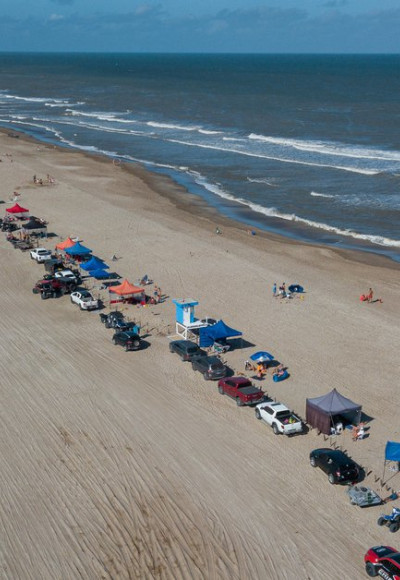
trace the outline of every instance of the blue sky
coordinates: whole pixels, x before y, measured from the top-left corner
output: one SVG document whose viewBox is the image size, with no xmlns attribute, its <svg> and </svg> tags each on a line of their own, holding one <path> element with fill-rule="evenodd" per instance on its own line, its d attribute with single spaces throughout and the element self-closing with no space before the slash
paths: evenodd
<svg viewBox="0 0 400 580">
<path fill-rule="evenodd" d="M 2 0 L 0 27 L 0 51 L 57 51 L 174 52 L 345 53 L 400 53 L 400 0 L 197 0 L 174 0 L 148 1 L 124 0 Z"/>
</svg>

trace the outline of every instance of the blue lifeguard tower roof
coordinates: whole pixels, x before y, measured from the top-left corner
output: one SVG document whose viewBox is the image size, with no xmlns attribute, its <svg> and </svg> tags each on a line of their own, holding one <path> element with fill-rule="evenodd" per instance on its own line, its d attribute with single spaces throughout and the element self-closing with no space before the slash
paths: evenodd
<svg viewBox="0 0 400 580">
<path fill-rule="evenodd" d="M 196 300 L 190 299 L 173 299 L 172 301 L 176 307 L 176 322 L 181 324 L 185 326 L 189 326 L 195 322 L 194 311 L 194 307 L 200 303 Z"/>
</svg>

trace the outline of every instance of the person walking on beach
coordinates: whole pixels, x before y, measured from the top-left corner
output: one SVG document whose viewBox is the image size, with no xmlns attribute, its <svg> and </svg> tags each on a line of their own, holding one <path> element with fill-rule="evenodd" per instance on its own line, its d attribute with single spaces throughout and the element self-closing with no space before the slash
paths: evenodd
<svg viewBox="0 0 400 580">
<path fill-rule="evenodd" d="M 369 303 L 372 302 L 373 298 L 373 292 L 372 288 L 369 288 L 369 292 L 367 298 L 367 300 Z"/>
<path fill-rule="evenodd" d="M 273 297 L 276 297 L 277 293 L 277 286 L 276 282 L 274 282 L 273 287 Z"/>
</svg>

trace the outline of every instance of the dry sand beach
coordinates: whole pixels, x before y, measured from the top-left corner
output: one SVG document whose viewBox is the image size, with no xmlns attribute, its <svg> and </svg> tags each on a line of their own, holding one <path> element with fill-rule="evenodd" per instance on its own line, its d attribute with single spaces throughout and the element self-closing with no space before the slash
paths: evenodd
<svg viewBox="0 0 400 580">
<path fill-rule="evenodd" d="M 98 312 L 82 313 L 65 298 L 43 301 L 30 290 L 44 270 L 0 236 L 1 296 L 0 372 L 1 420 L 0 578 L 10 579 L 143 578 L 324 579 L 365 577 L 363 555 L 370 546 L 384 544 L 400 547 L 400 537 L 376 525 L 377 515 L 393 506 L 362 509 L 350 505 L 344 487 L 330 485 L 322 471 L 310 468 L 308 456 L 312 449 L 337 443 L 367 470 L 367 484 L 380 492 L 378 477 L 382 476 L 385 441 L 400 440 L 400 426 L 397 408 L 399 372 L 399 265 L 383 258 L 304 245 L 260 233 L 249 237 L 245 228 L 222 218 L 168 181 L 137 168 L 115 167 L 111 161 L 40 144 L 25 138 L 11 138 L 4 132 L 0 134 L 0 198 L 8 202 L 14 190 L 32 214 L 49 220 L 49 230 L 59 236 L 43 242 L 48 249 L 69 235 L 76 235 L 105 261 L 117 254 L 116 271 L 133 283 L 147 272 L 169 298 L 165 303 L 145 308 L 125 306 L 125 314 L 141 323 L 151 347 L 130 354 L 111 344 L 111 331 L 100 324 Z M 372 419 L 367 439 L 354 443 L 349 433 L 326 440 L 314 430 L 296 438 L 275 437 L 269 427 L 256 421 L 252 408 L 237 408 L 233 401 L 218 394 L 217 388 L 168 351 L 168 335 L 174 332 L 175 313 L 171 298 L 199 299 L 196 315 L 219 318 L 240 331 L 253 346 L 225 354 L 229 367 L 243 372 L 244 360 L 255 350 L 268 350 L 288 366 L 290 380 L 274 384 L 269 373 L 261 387 L 305 417 L 305 400 L 335 388 L 361 405 Z M 306 288 L 305 298 L 288 301 L 272 298 L 272 283 L 300 283 Z M 384 303 L 364 304 L 357 298 L 371 286 Z M 56 177 L 54 186 L 33 185 L 32 175 Z M 390 489 L 400 489 L 400 474 L 387 476 Z M 216 224 L 224 235 L 214 235 Z"/>
</svg>

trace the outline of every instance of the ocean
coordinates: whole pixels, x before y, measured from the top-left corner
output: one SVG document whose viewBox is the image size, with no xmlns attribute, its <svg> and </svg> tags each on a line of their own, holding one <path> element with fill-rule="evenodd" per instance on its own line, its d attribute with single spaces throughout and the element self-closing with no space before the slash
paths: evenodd
<svg viewBox="0 0 400 580">
<path fill-rule="evenodd" d="M 46 142 L 107 155 L 117 163 L 140 163 L 151 171 L 166 174 L 185 187 L 189 194 L 200 195 L 221 213 L 248 225 L 303 241 L 382 254 L 400 262 L 400 55 L 174 55 L 138 54 L 4 54 L 0 55 L 0 125 L 10 130 L 19 130 Z"/>
</svg>

